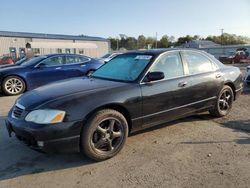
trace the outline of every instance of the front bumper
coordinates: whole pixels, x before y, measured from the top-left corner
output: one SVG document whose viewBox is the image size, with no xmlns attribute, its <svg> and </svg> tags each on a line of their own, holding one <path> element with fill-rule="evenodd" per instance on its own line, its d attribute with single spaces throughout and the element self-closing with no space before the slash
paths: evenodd
<svg viewBox="0 0 250 188">
<path fill-rule="evenodd" d="M 14 133 L 18 139 L 26 144 L 33 149 L 46 152 L 56 152 L 75 151 L 79 151 L 80 135 L 82 125 L 82 121 L 66 122 L 59 123 L 55 124 L 45 125 L 38 125 L 34 123 L 27 122 L 23 120 L 13 118 L 9 116 L 5 123 L 10 137 Z"/>
</svg>

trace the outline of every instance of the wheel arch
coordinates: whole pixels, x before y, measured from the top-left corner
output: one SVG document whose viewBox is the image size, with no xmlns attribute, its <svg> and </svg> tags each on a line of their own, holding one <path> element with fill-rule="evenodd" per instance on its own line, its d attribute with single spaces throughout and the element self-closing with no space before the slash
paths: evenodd
<svg viewBox="0 0 250 188">
<path fill-rule="evenodd" d="M 24 82 L 25 84 L 25 90 L 23 91 L 27 91 L 28 87 L 28 84 L 25 78 L 24 77 L 17 74 L 12 74 L 8 75 L 5 75 L 2 79 L 2 84 L 4 80 L 9 77 L 13 76 L 21 78 Z"/>
<path fill-rule="evenodd" d="M 108 104 L 100 106 L 96 108 L 90 112 L 85 116 L 85 120 L 88 120 L 95 112 L 105 109 L 110 109 L 115 110 L 121 113 L 125 118 L 127 120 L 129 131 L 130 132 L 132 128 L 132 123 L 130 114 L 128 110 L 123 105 L 116 103 L 110 103 L 112 104 Z"/>
<path fill-rule="evenodd" d="M 229 86 L 233 91 L 234 96 L 234 100 L 235 100 L 236 90 L 235 85 L 232 83 L 234 82 L 228 81 L 224 83 L 225 86 Z"/>
<path fill-rule="evenodd" d="M 86 71 L 86 75 L 87 75 L 92 71 L 96 72 L 95 71 L 98 69 L 91 68 Z"/>
</svg>

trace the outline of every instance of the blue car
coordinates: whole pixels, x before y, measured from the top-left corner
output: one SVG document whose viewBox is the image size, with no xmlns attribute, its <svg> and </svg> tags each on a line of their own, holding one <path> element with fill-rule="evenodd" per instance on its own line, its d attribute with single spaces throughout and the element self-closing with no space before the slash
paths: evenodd
<svg viewBox="0 0 250 188">
<path fill-rule="evenodd" d="M 13 66 L 0 69 L 0 86 L 2 92 L 6 95 L 17 95 L 22 93 L 28 90 L 31 90 L 40 86 L 56 81 L 74 77 L 79 77 L 85 75 L 89 75 L 103 65 L 103 63 L 99 61 L 85 56 L 72 54 L 52 54 L 50 55 L 46 55 L 35 57 L 29 60 L 19 64 Z"/>
</svg>

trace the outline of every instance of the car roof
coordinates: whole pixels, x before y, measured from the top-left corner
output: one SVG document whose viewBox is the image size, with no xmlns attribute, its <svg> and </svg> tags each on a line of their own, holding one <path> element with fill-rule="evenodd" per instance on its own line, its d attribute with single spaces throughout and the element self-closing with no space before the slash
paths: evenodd
<svg viewBox="0 0 250 188">
<path fill-rule="evenodd" d="M 127 52 L 124 54 L 134 53 L 145 54 L 150 55 L 148 54 L 153 55 L 155 55 L 153 56 L 161 54 L 165 52 L 171 51 L 182 50 L 188 50 L 201 52 L 201 50 L 194 49 L 192 48 L 187 48 L 189 49 L 185 48 L 158 48 L 158 49 L 142 50 L 138 50 Z"/>
<path fill-rule="evenodd" d="M 62 53 L 55 53 L 51 54 L 47 54 L 43 56 L 49 56 L 62 55 L 71 55 L 82 56 L 84 55 L 76 54 Z"/>
<path fill-rule="evenodd" d="M 76 56 L 80 56 L 85 57 L 91 59 L 92 59 L 92 58 L 85 55 L 78 54 L 74 54 L 62 53 L 55 53 L 51 54 L 42 55 L 40 56 L 50 57 L 60 55 L 65 55 Z"/>
</svg>

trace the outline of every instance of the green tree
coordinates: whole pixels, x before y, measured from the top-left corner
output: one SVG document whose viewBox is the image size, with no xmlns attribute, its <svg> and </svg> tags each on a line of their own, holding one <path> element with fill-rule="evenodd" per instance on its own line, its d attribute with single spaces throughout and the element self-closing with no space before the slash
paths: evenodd
<svg viewBox="0 0 250 188">
<path fill-rule="evenodd" d="M 193 40 L 199 40 L 201 37 L 198 35 L 194 35 L 193 38 Z"/>
<path fill-rule="evenodd" d="M 147 37 L 146 42 L 146 48 L 152 48 L 153 47 L 155 42 L 155 38 L 151 37 Z"/>
<path fill-rule="evenodd" d="M 117 39 L 110 37 L 107 39 L 110 41 L 111 49 L 113 50 L 117 50 L 117 40 L 118 40 L 118 50 L 119 48 L 119 42 L 120 44 L 119 39 Z"/>
<path fill-rule="evenodd" d="M 142 49 L 146 48 L 146 37 L 143 35 L 139 35 L 137 41 L 137 47 L 138 49 Z"/>
<path fill-rule="evenodd" d="M 128 37 L 126 40 L 126 44 L 125 48 L 129 50 L 133 50 L 137 49 L 137 39 L 136 39 L 133 37 Z"/>
<path fill-rule="evenodd" d="M 193 40 L 195 38 L 191 37 L 193 36 L 187 35 L 184 37 L 179 37 L 175 45 L 178 46 L 179 46 L 183 44 L 187 43 Z"/>
<path fill-rule="evenodd" d="M 230 45 L 245 44 L 250 43 L 250 38 L 248 37 L 235 35 L 235 34 L 224 33 L 221 37 L 221 35 L 217 36 L 209 36 L 205 39 L 208 40 L 212 41 L 218 44 L 226 45 Z"/>
<path fill-rule="evenodd" d="M 159 48 L 168 48 L 170 45 L 169 37 L 166 35 L 162 36 L 162 37 L 159 42 L 159 46 L 158 44 Z"/>
</svg>

